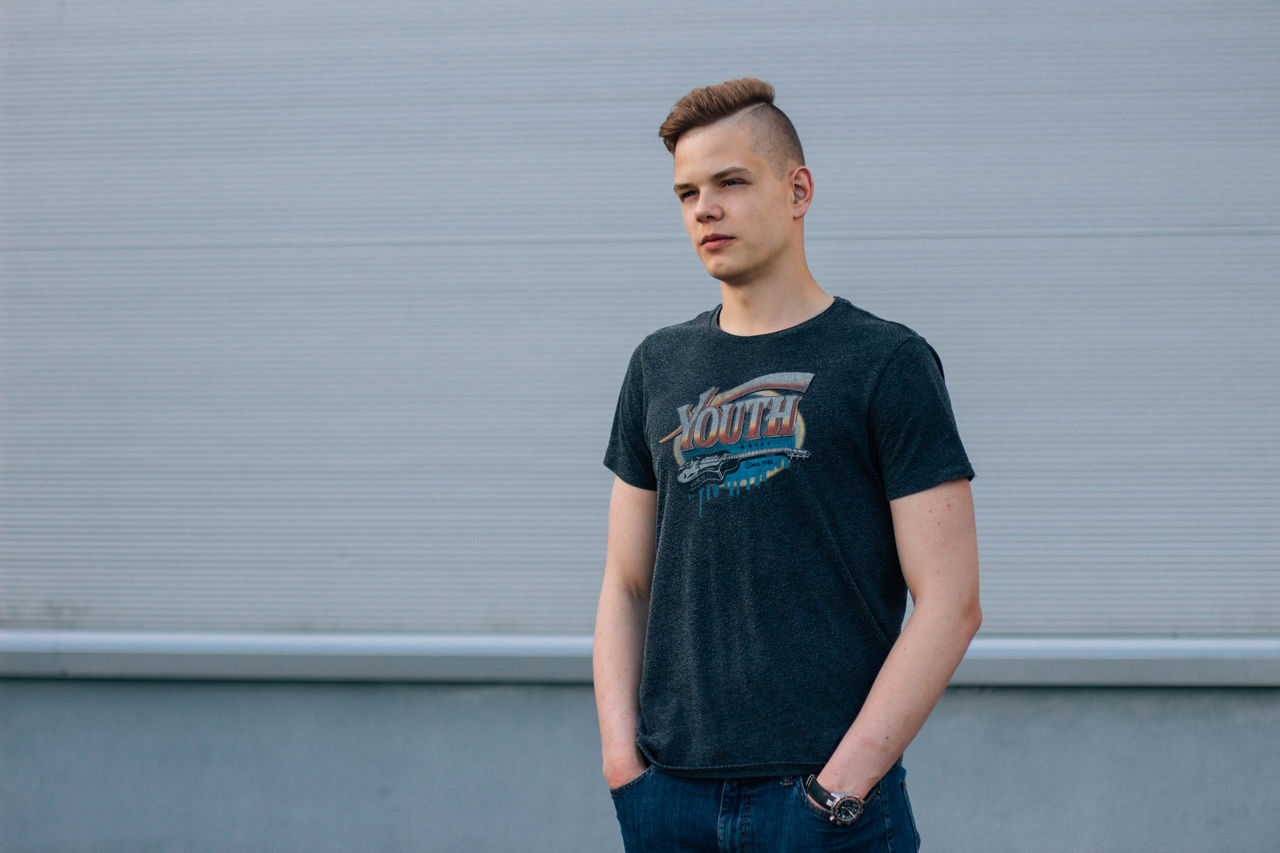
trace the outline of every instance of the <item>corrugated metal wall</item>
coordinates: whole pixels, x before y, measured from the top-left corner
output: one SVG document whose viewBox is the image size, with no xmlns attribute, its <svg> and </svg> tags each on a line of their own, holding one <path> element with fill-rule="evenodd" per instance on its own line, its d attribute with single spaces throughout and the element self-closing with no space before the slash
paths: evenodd
<svg viewBox="0 0 1280 853">
<path fill-rule="evenodd" d="M 672 2 L 625 9 L 591 3 L 6 3 L 0 13 L 0 628 L 569 633 L 590 631 L 602 554 L 608 475 L 599 462 L 625 358 L 643 333 L 715 304 L 719 294 L 685 242 L 655 126 L 688 88 L 750 73 L 773 81 L 800 131 L 819 185 L 808 223 L 812 268 L 828 290 L 918 329 L 942 352 L 960 426 L 976 463 L 988 634 L 1266 635 L 1280 633 L 1280 379 L 1280 8 L 1271 3 L 895 3 L 737 4 L 709 17 Z"/>
</svg>

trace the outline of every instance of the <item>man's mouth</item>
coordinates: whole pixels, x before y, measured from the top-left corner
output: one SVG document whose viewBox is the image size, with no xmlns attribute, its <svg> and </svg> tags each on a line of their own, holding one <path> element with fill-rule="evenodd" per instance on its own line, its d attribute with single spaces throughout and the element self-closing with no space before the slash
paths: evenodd
<svg viewBox="0 0 1280 853">
<path fill-rule="evenodd" d="M 733 239 L 730 235 L 714 234 L 705 235 L 700 242 L 700 246 L 708 248 L 718 248 L 726 244 Z"/>
</svg>

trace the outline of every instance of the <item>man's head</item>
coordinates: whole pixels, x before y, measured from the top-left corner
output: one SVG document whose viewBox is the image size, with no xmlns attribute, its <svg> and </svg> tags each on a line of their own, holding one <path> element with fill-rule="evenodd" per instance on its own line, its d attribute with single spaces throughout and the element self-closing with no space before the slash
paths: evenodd
<svg viewBox="0 0 1280 853">
<path fill-rule="evenodd" d="M 715 123 L 734 116 L 748 123 L 752 132 L 753 147 L 780 173 L 792 167 L 804 165 L 804 154 L 797 132 L 787 115 L 773 104 L 774 90 L 770 83 L 754 78 L 742 78 L 692 91 L 678 101 L 659 129 L 659 135 L 670 153 L 674 154 L 680 138 L 688 131 Z"/>
<path fill-rule="evenodd" d="M 660 131 L 673 156 L 676 195 L 680 202 L 686 231 L 709 274 L 729 287 L 811 280 L 804 259 L 803 220 L 813 196 L 813 180 L 791 122 L 771 103 L 772 87 L 761 81 L 749 78 L 693 91 L 679 101 Z"/>
</svg>

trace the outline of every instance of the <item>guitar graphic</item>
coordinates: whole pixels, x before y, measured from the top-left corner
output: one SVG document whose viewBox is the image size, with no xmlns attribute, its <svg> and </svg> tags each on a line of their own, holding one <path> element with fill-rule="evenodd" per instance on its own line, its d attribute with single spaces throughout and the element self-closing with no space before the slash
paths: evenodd
<svg viewBox="0 0 1280 853">
<path fill-rule="evenodd" d="M 805 458 L 810 455 L 809 451 L 791 448 L 779 448 L 775 447 L 750 450 L 737 453 L 723 452 L 704 455 L 693 458 L 684 463 L 677 472 L 677 481 L 687 492 L 692 492 L 709 483 L 717 485 L 722 484 L 727 476 L 737 470 L 741 463 L 748 459 L 769 456 L 785 456 L 789 459 Z"/>
</svg>

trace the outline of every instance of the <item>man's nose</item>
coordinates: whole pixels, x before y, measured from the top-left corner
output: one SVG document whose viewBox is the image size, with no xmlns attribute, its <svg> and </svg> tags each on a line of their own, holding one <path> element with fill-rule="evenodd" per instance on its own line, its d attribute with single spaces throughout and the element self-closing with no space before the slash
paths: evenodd
<svg viewBox="0 0 1280 853">
<path fill-rule="evenodd" d="M 695 207 L 695 215 L 699 221 L 704 221 L 713 220 L 719 218 L 722 212 L 714 197 L 709 193 L 700 193 L 697 199 L 697 203 Z"/>
</svg>

